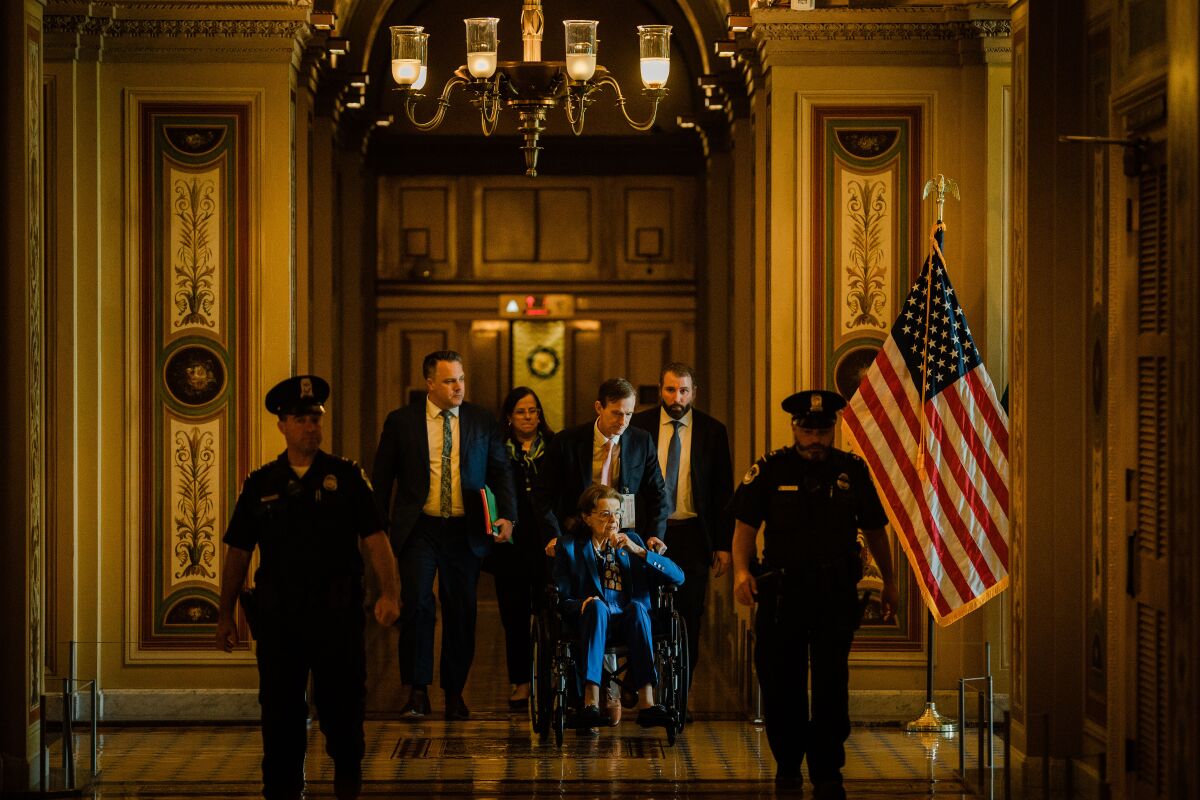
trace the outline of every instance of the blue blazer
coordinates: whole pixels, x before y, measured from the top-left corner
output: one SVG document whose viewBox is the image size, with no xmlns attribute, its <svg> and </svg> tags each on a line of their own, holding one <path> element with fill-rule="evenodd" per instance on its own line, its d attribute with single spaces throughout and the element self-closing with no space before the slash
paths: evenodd
<svg viewBox="0 0 1200 800">
<path fill-rule="evenodd" d="M 418 402 L 392 411 L 386 418 L 373 463 L 372 478 L 376 501 L 384 518 L 390 521 L 389 533 L 394 551 L 398 554 L 421 513 L 430 489 L 429 450 L 425 398 Z M 498 426 L 492 415 L 482 407 L 464 401 L 459 410 L 459 442 L 461 486 L 467 519 L 468 541 L 473 552 L 481 558 L 489 551 L 493 540 L 485 530 L 484 511 L 479 492 L 486 484 L 495 494 L 497 516 L 516 522 L 516 498 L 509 457 Z"/>
<path fill-rule="evenodd" d="M 562 600 L 564 613 L 571 618 L 578 618 L 582 601 L 588 597 L 604 597 L 589 530 L 582 524 L 557 540 L 553 573 L 555 584 Z M 626 550 L 622 549 L 617 552 L 617 562 L 621 569 L 623 584 L 632 601 L 650 610 L 650 590 L 652 586 L 666 584 L 681 585 L 685 578 L 682 569 L 670 559 L 648 550 L 645 559 L 632 555 Z M 633 531 L 625 531 L 632 542 L 644 547 L 641 537 Z"/>
<path fill-rule="evenodd" d="M 533 492 L 533 506 L 544 543 L 555 537 L 560 537 L 566 521 L 575 515 L 580 494 L 592 483 L 592 454 L 595 419 L 591 422 L 561 431 L 552 440 Z M 619 471 L 615 488 L 621 492 L 634 494 L 637 519 L 635 529 L 644 539 L 653 536 L 664 538 L 668 513 L 665 503 L 665 488 L 654 439 L 643 430 L 630 426 L 620 436 Z"/>
</svg>

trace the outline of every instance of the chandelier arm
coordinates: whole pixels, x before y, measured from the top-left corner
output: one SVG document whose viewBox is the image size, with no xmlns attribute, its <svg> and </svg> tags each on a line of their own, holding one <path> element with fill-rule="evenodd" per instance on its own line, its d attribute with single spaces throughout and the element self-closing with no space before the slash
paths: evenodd
<svg viewBox="0 0 1200 800">
<path fill-rule="evenodd" d="M 584 121 L 587 104 L 583 94 L 579 94 L 579 112 L 577 118 L 572 111 L 572 101 L 571 94 L 567 93 L 565 100 L 564 109 L 573 133 L 577 136 L 582 134 L 584 127 Z"/>
<path fill-rule="evenodd" d="M 500 97 L 501 93 L 500 82 L 500 76 L 498 72 L 493 81 L 489 91 L 485 91 L 478 104 L 480 110 L 482 131 L 485 136 L 490 136 L 496 129 L 500 114 L 501 106 Z"/>
<path fill-rule="evenodd" d="M 433 130 L 441 124 L 450 105 L 449 95 L 455 86 L 467 84 L 466 80 L 456 75 L 448 79 L 439 98 L 436 102 L 438 107 L 433 117 L 425 122 L 419 122 L 414 115 L 416 99 L 411 93 L 405 98 L 404 109 L 409 122 L 419 130 L 424 131 Z"/>
<path fill-rule="evenodd" d="M 617 94 L 617 104 L 628 125 L 638 131 L 649 131 L 656 120 L 657 108 L 662 98 L 665 94 L 665 90 L 648 90 L 653 102 L 649 119 L 643 122 L 638 122 L 631 118 L 626 110 L 626 99 L 623 95 L 617 81 L 610 76 L 606 75 L 595 82 L 596 86 L 610 85 Z"/>
<path fill-rule="evenodd" d="M 482 131 L 485 137 L 490 137 L 497 127 L 500 115 L 499 102 L 499 98 L 497 94 L 491 104 L 491 112 L 489 113 L 486 107 L 486 100 L 480 114 Z"/>
</svg>

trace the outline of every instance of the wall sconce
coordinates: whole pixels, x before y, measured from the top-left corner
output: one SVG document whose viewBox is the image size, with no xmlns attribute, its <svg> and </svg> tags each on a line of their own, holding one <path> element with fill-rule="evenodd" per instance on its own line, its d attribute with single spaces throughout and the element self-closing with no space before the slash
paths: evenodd
<svg viewBox="0 0 1200 800">
<path fill-rule="evenodd" d="M 314 11 L 310 13 L 309 22 L 315 30 L 324 31 L 329 31 L 333 29 L 336 21 L 336 13 L 325 11 Z"/>
<path fill-rule="evenodd" d="M 717 57 L 730 58 L 735 58 L 737 51 L 736 40 L 719 40 L 714 43 L 714 51 Z"/>
<path fill-rule="evenodd" d="M 348 82 L 349 86 L 357 89 L 364 90 L 369 83 L 369 74 L 365 73 L 354 73 L 349 76 Z"/>
</svg>

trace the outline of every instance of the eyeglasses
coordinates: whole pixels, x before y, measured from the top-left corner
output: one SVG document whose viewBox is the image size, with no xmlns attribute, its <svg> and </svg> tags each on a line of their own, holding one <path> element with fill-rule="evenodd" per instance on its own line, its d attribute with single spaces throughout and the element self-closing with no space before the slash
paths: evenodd
<svg viewBox="0 0 1200 800">
<path fill-rule="evenodd" d="M 535 408 L 533 409 L 517 409 L 512 412 L 512 416 L 519 417 L 535 417 L 539 416 L 539 411 Z"/>
<path fill-rule="evenodd" d="M 591 512 L 591 516 L 597 516 L 604 520 L 619 519 L 621 515 L 621 511 L 613 511 L 606 510 L 602 511 L 595 511 Z"/>
</svg>

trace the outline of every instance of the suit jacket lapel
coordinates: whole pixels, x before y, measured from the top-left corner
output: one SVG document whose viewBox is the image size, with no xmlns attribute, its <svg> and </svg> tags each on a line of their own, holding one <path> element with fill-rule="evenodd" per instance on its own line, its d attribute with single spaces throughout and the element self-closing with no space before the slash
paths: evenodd
<svg viewBox="0 0 1200 800">
<path fill-rule="evenodd" d="M 469 453 L 465 443 L 468 441 L 471 428 L 464 406 L 460 405 L 458 414 L 459 424 L 459 465 L 460 475 L 466 475 L 468 472 Z"/>
<path fill-rule="evenodd" d="M 603 588 L 597 568 L 595 551 L 589 535 L 589 537 L 581 542 L 582 548 L 581 556 L 584 557 L 586 570 L 591 579 L 593 586 L 602 597 L 603 593 Z"/>
<path fill-rule="evenodd" d="M 586 488 L 592 483 L 592 452 L 593 434 L 590 427 L 586 429 L 586 435 L 582 436 L 576 444 L 576 452 L 578 459 L 578 465 L 582 482 L 581 485 Z"/>
<path fill-rule="evenodd" d="M 416 413 L 412 415 L 412 427 L 411 431 L 419 458 L 419 462 L 416 466 L 416 474 L 421 476 L 425 484 L 425 491 L 421 494 L 427 494 L 430 480 L 429 464 L 430 458 L 428 430 L 425 403 L 421 404 L 415 408 Z"/>
<path fill-rule="evenodd" d="M 691 480 L 693 488 L 693 505 L 697 502 L 695 487 L 699 485 L 703 485 L 697 476 L 703 473 L 704 458 L 698 458 L 698 454 L 703 453 L 704 441 L 703 425 L 701 423 L 698 412 L 693 410 L 692 418 L 691 445 L 689 457 L 689 465 L 691 472 Z"/>
</svg>

